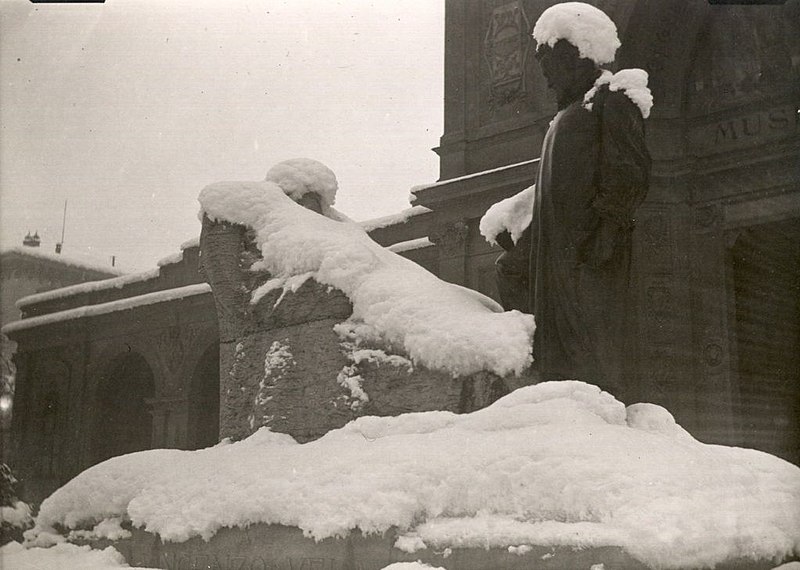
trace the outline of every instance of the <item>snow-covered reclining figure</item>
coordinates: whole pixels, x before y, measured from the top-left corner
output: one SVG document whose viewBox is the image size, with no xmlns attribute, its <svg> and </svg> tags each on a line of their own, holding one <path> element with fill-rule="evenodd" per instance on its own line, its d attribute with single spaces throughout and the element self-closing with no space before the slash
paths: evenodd
<svg viewBox="0 0 800 570">
<path fill-rule="evenodd" d="M 265 182 L 221 182 L 206 187 L 199 197 L 202 206 L 201 263 L 214 294 L 219 319 L 221 350 L 221 437 L 243 438 L 264 425 L 302 440 L 314 439 L 360 415 L 394 415 L 408 411 L 445 410 L 463 412 L 483 407 L 509 390 L 502 378 L 521 375 L 531 365 L 532 316 L 503 311 L 494 301 L 473 291 L 444 282 L 421 267 L 379 246 L 358 226 L 332 208 L 337 186 L 335 175 L 321 163 L 307 159 L 293 159 L 271 169 Z"/>
</svg>

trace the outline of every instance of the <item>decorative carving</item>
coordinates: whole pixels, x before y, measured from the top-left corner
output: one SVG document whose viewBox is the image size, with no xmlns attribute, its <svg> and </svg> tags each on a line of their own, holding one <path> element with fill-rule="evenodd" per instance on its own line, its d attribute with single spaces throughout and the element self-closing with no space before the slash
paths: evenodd
<svg viewBox="0 0 800 570">
<path fill-rule="evenodd" d="M 158 357 L 163 368 L 167 373 L 165 388 L 171 393 L 178 392 L 182 389 L 180 382 L 185 375 L 184 370 L 187 357 L 191 349 L 201 337 L 203 327 L 199 325 L 189 325 L 184 323 L 181 327 L 173 326 L 160 332 L 155 338 L 154 344 Z"/>
<path fill-rule="evenodd" d="M 440 252 L 446 256 L 453 256 L 464 253 L 464 245 L 468 232 L 468 225 L 463 220 L 447 223 L 435 229 L 428 238 L 440 249 Z"/>
<path fill-rule="evenodd" d="M 490 104 L 493 108 L 507 104 L 525 96 L 525 66 L 528 47 L 530 43 L 529 31 L 530 26 L 521 2 L 517 0 L 495 8 L 491 14 L 487 31 L 484 41 L 484 56 L 489 68 L 491 96 Z"/>
</svg>

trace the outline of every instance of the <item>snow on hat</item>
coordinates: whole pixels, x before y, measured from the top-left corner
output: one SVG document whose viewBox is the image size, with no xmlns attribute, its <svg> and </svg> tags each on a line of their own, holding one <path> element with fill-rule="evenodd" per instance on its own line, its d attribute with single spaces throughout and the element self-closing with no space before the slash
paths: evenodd
<svg viewBox="0 0 800 570">
<path fill-rule="evenodd" d="M 271 168 L 268 172 L 265 180 L 277 184 L 291 198 L 295 201 L 299 201 L 304 194 L 312 192 L 319 196 L 323 211 L 331 206 L 334 202 L 338 184 L 336 177 L 332 170 L 320 162 L 306 158 L 294 158 L 279 163 Z"/>
<path fill-rule="evenodd" d="M 604 12 L 588 4 L 580 2 L 566 2 L 552 6 L 544 11 L 534 26 L 533 35 L 538 47 L 545 44 L 551 47 L 562 38 L 577 47 L 582 58 L 587 58 L 599 65 L 612 62 L 617 48 L 621 45 L 615 24 Z"/>
</svg>

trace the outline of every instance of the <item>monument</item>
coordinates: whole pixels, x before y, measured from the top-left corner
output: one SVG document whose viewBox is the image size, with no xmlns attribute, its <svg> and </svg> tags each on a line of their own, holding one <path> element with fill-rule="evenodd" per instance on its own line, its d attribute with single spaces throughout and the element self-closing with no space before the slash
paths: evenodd
<svg viewBox="0 0 800 570">
<path fill-rule="evenodd" d="M 643 118 L 648 117 L 653 100 L 647 87 L 647 73 L 640 69 L 628 69 L 612 74 L 599 66 L 612 62 L 619 43 L 615 24 L 600 10 L 587 4 L 571 2 L 546 9 L 532 31 L 537 44 L 536 55 L 549 87 L 555 92 L 559 110 L 544 137 L 537 179 L 531 224 L 516 245 L 498 261 L 503 284 L 518 278 L 520 263 L 509 263 L 510 259 L 529 256 L 527 285 L 528 307 L 538 321 L 534 342 L 534 364 L 543 380 L 576 378 L 592 382 L 622 397 L 625 386 L 623 365 L 629 353 L 626 337 L 632 327 L 629 305 L 632 236 L 636 209 L 644 200 L 648 186 L 650 157 L 646 148 Z"/>
<path fill-rule="evenodd" d="M 533 381 L 525 375 L 530 349 L 511 341 L 507 350 L 524 352 L 511 367 L 480 359 L 484 347 L 473 346 L 472 363 L 455 362 L 460 357 L 447 354 L 447 345 L 414 349 L 404 345 L 405 326 L 427 326 L 426 285 L 432 283 L 454 307 L 440 310 L 463 310 L 461 297 L 488 315 L 500 315 L 502 309 L 490 299 L 466 289 L 440 282 L 427 272 L 380 248 L 357 226 L 332 207 L 337 187 L 335 175 L 321 163 L 307 159 L 294 159 L 272 167 L 264 183 L 232 183 L 212 185 L 200 194 L 205 213 L 200 241 L 201 266 L 214 295 L 220 329 L 220 437 L 240 439 L 265 426 L 303 441 L 313 440 L 361 415 L 394 415 L 411 411 L 446 410 L 462 413 L 484 407 L 514 388 Z M 358 291 L 345 294 L 335 283 L 355 288 L 355 281 L 372 279 L 372 274 L 382 271 L 395 272 L 395 278 L 406 283 L 409 297 L 398 300 L 409 306 L 390 337 L 363 334 L 365 311 L 376 310 L 377 321 L 390 320 L 404 308 L 388 306 L 393 298 L 379 298 L 380 309 L 358 307 Z M 244 208 L 237 210 L 238 201 L 249 206 L 272 191 L 271 211 L 266 211 L 250 226 L 244 225 Z M 298 246 L 293 251 L 284 220 L 297 215 Z M 458 322 L 448 334 L 471 343 L 476 331 L 456 330 Z M 288 246 L 292 252 L 283 260 L 274 248 Z M 365 266 L 348 280 L 341 277 L 361 263 Z M 322 243 L 320 252 L 314 250 L 326 237 L 340 249 Z M 382 291 L 368 291 L 362 295 L 382 295 Z"/>
</svg>

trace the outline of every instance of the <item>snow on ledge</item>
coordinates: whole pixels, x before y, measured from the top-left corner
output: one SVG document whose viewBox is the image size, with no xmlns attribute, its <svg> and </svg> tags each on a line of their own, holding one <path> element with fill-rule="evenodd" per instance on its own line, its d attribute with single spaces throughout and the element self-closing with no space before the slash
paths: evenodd
<svg viewBox="0 0 800 570">
<path fill-rule="evenodd" d="M 414 186 L 411 190 L 411 199 L 416 200 L 415 193 L 425 190 L 476 178 L 533 164 L 540 162 L 540 157 L 537 158 L 482 171 L 440 181 L 433 183 Z"/>
<path fill-rule="evenodd" d="M 387 249 L 395 253 L 399 253 L 429 247 L 434 245 L 428 237 L 422 237 L 393 244 L 387 247 Z"/>
<path fill-rule="evenodd" d="M 522 373 L 531 363 L 533 317 L 516 311 L 502 312 L 496 303 L 484 296 L 446 283 L 418 265 L 380 246 L 358 224 L 334 221 L 297 205 L 275 184 L 268 182 L 222 182 L 205 187 L 198 198 L 208 218 L 245 225 L 254 229 L 264 259 L 253 268 L 268 271 L 273 277 L 270 287 L 288 284 L 293 277 L 309 274 L 318 282 L 338 288 L 345 293 L 353 304 L 352 323 L 360 339 L 368 339 L 388 348 L 404 352 L 414 363 L 460 376 L 486 370 L 502 376 Z"/>
<path fill-rule="evenodd" d="M 431 212 L 429 208 L 418 205 L 403 210 L 395 214 L 360 222 L 359 225 L 367 232 L 375 231 L 374 230 L 404 223 L 415 216 Z"/>
<path fill-rule="evenodd" d="M 150 293 L 99 304 L 84 306 L 34 317 L 22 319 L 8 324 L 1 329 L 4 334 L 84 317 L 90 317 L 178 299 L 210 292 L 210 286 L 206 283 L 199 283 Z"/>
<path fill-rule="evenodd" d="M 586 547 L 619 546 L 646 565 L 662 569 L 711 567 L 734 558 L 782 560 L 800 551 L 800 468 L 769 454 L 747 449 L 702 444 L 685 432 L 664 408 L 646 403 L 627 407 L 597 387 L 581 382 L 560 380 L 519 389 L 484 409 L 461 415 L 443 411 L 405 414 L 395 417 L 361 417 L 315 441 L 299 445 L 291 437 L 263 428 L 245 440 L 196 451 L 158 449 L 117 457 L 87 469 L 43 501 L 30 541 L 60 525 L 70 528 L 89 528 L 107 519 L 122 518 L 169 541 L 181 542 L 197 535 L 207 539 L 222 527 L 243 527 L 260 522 L 296 526 L 315 539 L 345 535 L 354 529 L 377 534 L 396 527 L 400 537 L 397 547 L 408 551 L 468 547 L 489 548 L 522 545 Z"/>
<path fill-rule="evenodd" d="M 155 268 L 146 271 L 125 275 L 119 277 L 83 283 L 57 289 L 20 298 L 16 303 L 16 308 L 22 308 L 26 306 L 52 300 L 68 297 L 74 295 L 115 288 L 120 289 L 124 286 L 133 283 L 145 281 L 159 277 L 159 269 Z"/>
</svg>

